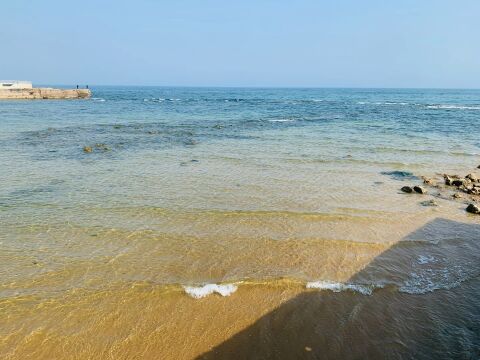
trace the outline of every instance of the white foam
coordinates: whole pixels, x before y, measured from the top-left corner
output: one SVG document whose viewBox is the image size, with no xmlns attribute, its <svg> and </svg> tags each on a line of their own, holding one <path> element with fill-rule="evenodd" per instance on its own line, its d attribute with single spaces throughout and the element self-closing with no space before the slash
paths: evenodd
<svg viewBox="0 0 480 360">
<path fill-rule="evenodd" d="M 210 295 L 216 293 L 224 297 L 229 296 L 235 292 L 238 288 L 238 286 L 234 284 L 207 284 L 200 287 L 184 286 L 185 292 L 190 296 L 196 299 L 199 299 Z"/>
<path fill-rule="evenodd" d="M 374 288 L 381 288 L 381 285 L 369 285 L 371 286 L 357 284 L 341 283 L 337 282 L 325 281 L 316 281 L 314 282 L 309 282 L 306 284 L 306 288 L 311 289 L 329 290 L 335 292 L 347 291 L 352 291 L 360 293 L 364 295 L 372 295 Z"/>
<path fill-rule="evenodd" d="M 437 290 L 444 289 L 451 289 L 472 278 L 479 275 L 478 272 L 466 269 L 459 265 L 454 265 L 450 267 L 430 269 L 432 268 L 422 269 L 418 269 L 410 274 L 410 278 L 406 280 L 404 284 L 398 288 L 401 293 L 402 292 L 412 294 L 423 294 Z"/>
<path fill-rule="evenodd" d="M 433 256 L 429 255 L 419 255 L 418 258 L 418 263 L 422 265 L 438 261 Z"/>
<path fill-rule="evenodd" d="M 162 102 L 166 100 L 163 98 L 144 98 L 144 100 L 142 101 L 147 102 L 151 101 L 154 102 Z"/>
<path fill-rule="evenodd" d="M 91 100 L 99 102 L 105 102 L 106 100 L 102 98 L 91 98 Z"/>
<path fill-rule="evenodd" d="M 273 122 L 292 122 L 296 120 L 291 119 L 272 119 L 268 121 Z"/>
<path fill-rule="evenodd" d="M 480 106 L 475 106 L 457 105 L 445 104 L 441 104 L 439 105 L 427 105 L 426 107 L 430 109 L 454 109 L 473 110 L 480 110 Z"/>
<path fill-rule="evenodd" d="M 376 102 L 373 104 L 380 105 L 409 105 L 409 103 L 401 102 L 390 102 L 386 101 L 388 102 Z"/>
</svg>

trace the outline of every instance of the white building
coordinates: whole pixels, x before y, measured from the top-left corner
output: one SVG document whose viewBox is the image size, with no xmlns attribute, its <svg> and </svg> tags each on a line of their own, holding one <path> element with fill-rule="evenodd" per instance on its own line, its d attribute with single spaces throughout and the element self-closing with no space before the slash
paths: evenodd
<svg viewBox="0 0 480 360">
<path fill-rule="evenodd" d="M 3 89 L 31 89 L 32 87 L 32 83 L 28 81 L 23 81 L 5 80 L 0 80 L 0 90 Z"/>
</svg>

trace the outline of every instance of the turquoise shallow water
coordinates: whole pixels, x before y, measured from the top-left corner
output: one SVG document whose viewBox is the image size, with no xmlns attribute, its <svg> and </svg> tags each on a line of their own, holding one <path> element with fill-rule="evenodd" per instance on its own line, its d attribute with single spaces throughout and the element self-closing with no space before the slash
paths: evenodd
<svg viewBox="0 0 480 360">
<path fill-rule="evenodd" d="M 336 257 L 356 256 L 355 243 L 391 244 L 405 239 L 417 229 L 438 218 L 464 220 L 463 208 L 447 202 L 436 209 L 428 209 L 397 192 L 406 183 L 419 182 L 420 175 L 433 176 L 443 172 L 462 173 L 471 171 L 480 161 L 480 90 L 290 89 L 236 89 L 133 87 L 93 87 L 93 99 L 81 101 L 0 101 L 0 212 L 2 224 L 2 242 L 11 253 L 5 253 L 4 274 L 9 282 L 27 251 L 30 257 L 44 256 L 46 269 L 56 269 L 71 260 L 95 259 L 92 254 L 112 259 L 124 253 L 132 257 L 123 266 L 132 265 L 126 280 L 152 280 L 162 283 L 190 283 L 249 278 L 299 277 L 308 280 L 341 280 L 358 270 L 359 264 L 345 264 L 339 272 Z M 281 258 L 291 250 L 290 245 L 271 252 L 269 263 L 256 258 L 256 248 L 275 248 L 264 241 L 282 241 L 295 247 L 295 257 L 285 262 Z M 316 241 L 343 241 L 353 249 L 309 251 Z M 432 232 L 426 240 L 438 242 L 443 234 Z M 142 252 L 153 251 L 150 264 L 145 264 Z M 137 239 L 134 249 L 127 246 L 131 237 Z M 156 254 L 153 244 L 162 244 L 161 254 Z M 91 154 L 84 151 L 85 145 L 93 148 Z M 411 176 L 395 176 L 400 171 Z"/>
<path fill-rule="evenodd" d="M 82 197 L 71 201 L 88 201 L 91 196 L 81 190 L 88 181 L 92 200 L 117 201 L 136 202 L 139 189 L 125 194 L 121 176 L 141 166 L 148 156 L 157 159 L 164 157 L 180 166 L 198 166 L 201 160 L 216 161 L 220 166 L 243 167 L 246 172 L 262 170 L 267 174 L 273 166 L 284 164 L 300 169 L 309 165 L 331 169 L 361 165 L 390 169 L 434 169 L 445 171 L 476 163 L 480 152 L 480 90 L 365 90 L 331 89 L 220 89 L 102 87 L 93 89 L 93 99 L 86 101 L 39 101 L 0 101 L 0 157 L 3 181 L 0 187 L 1 205 L 19 205 L 24 197 L 50 201 L 59 195 L 65 200 L 65 192 L 74 197 L 73 188 Z M 81 148 L 105 143 L 110 150 L 85 154 Z M 161 199 L 161 206 L 182 206 L 173 195 Z M 108 191 L 103 186 L 103 172 L 110 172 Z M 273 192 L 282 179 L 272 178 L 268 185 Z M 145 180 L 146 172 L 144 168 L 135 174 Z M 238 207 L 221 203 L 223 207 Z M 178 171 L 167 167 L 166 172 Z M 46 169 L 56 169 L 45 174 Z"/>
</svg>

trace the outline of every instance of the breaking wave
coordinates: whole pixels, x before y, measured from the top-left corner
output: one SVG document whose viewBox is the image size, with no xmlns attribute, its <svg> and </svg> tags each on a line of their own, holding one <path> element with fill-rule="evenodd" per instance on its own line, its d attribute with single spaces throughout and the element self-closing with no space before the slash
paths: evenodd
<svg viewBox="0 0 480 360">
<path fill-rule="evenodd" d="M 187 286 L 183 287 L 186 293 L 193 298 L 198 299 L 203 298 L 212 294 L 216 293 L 224 297 L 229 296 L 235 292 L 238 288 L 238 286 L 234 284 L 208 284 L 199 287 Z"/>
<path fill-rule="evenodd" d="M 374 285 L 376 284 L 366 285 L 334 282 L 328 281 L 317 281 L 313 282 L 309 282 L 305 285 L 307 289 L 312 289 L 329 290 L 335 292 L 347 291 L 351 291 L 360 293 L 364 295 L 371 295 L 376 288 L 383 288 L 383 285 Z"/>
</svg>

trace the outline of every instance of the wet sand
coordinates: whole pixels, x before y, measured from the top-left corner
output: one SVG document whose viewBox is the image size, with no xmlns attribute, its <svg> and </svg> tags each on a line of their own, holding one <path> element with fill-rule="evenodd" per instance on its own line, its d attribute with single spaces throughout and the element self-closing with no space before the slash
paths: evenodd
<svg viewBox="0 0 480 360">
<path fill-rule="evenodd" d="M 375 279 L 384 278 L 385 284 L 378 283 L 366 293 L 353 288 L 339 291 L 308 289 L 300 279 L 267 279 L 263 282 L 237 282 L 238 290 L 226 298 L 215 294 L 199 299 L 188 298 L 180 285 L 160 286 L 149 282 L 100 284 L 103 289 L 89 291 L 73 289 L 50 294 L 49 299 L 33 294 L 0 301 L 2 312 L 9 315 L 3 319 L 0 334 L 0 355 L 7 359 L 44 359 L 57 358 L 76 359 L 99 358 L 131 359 L 135 358 L 264 359 L 405 358 L 428 359 L 474 358 L 480 354 L 480 310 L 475 301 L 480 294 L 480 280 L 477 274 L 448 274 L 451 278 L 446 278 L 448 266 L 440 261 L 480 263 L 478 237 L 480 225 L 436 219 L 411 234 L 402 242 L 387 248 L 376 255 L 347 280 L 344 284 L 371 284 Z M 412 271 L 418 271 L 430 262 L 424 278 L 417 278 L 418 283 L 409 283 Z M 439 242 L 427 242 L 433 232 Z M 422 259 L 427 250 L 430 257 Z M 388 283 L 385 273 L 392 277 Z M 50 275 L 58 279 L 59 273 Z"/>
</svg>

